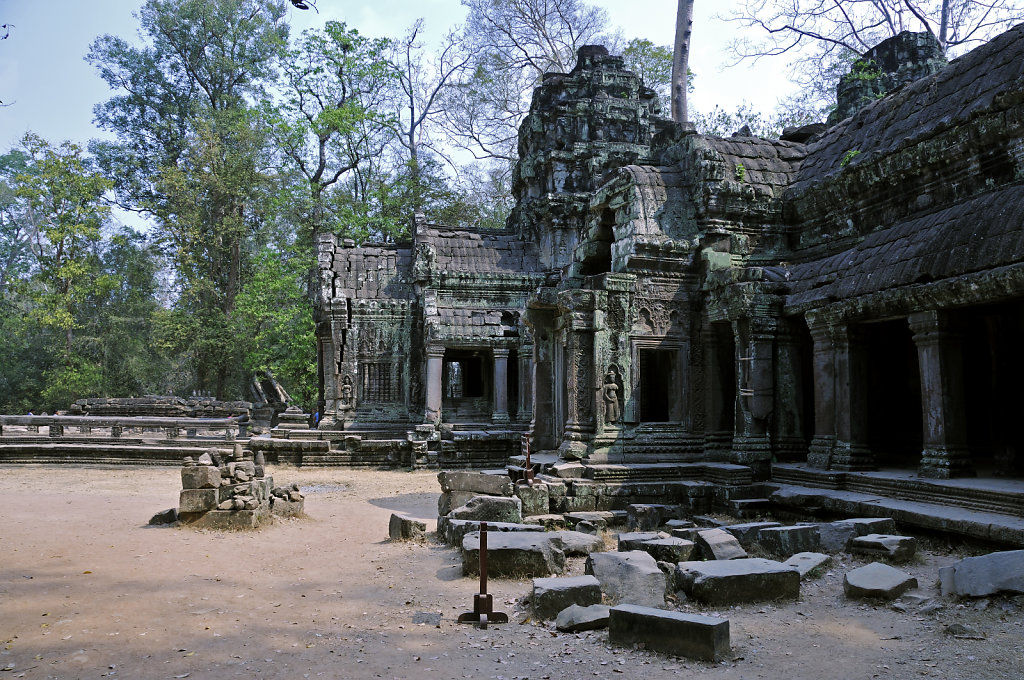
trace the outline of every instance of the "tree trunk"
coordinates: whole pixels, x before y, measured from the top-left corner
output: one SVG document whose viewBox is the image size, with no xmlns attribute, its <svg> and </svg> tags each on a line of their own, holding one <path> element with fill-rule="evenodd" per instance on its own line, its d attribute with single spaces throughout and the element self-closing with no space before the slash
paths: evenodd
<svg viewBox="0 0 1024 680">
<path fill-rule="evenodd" d="M 687 84 L 688 62 L 692 30 L 694 0 L 679 0 L 677 16 L 671 88 L 672 112 L 672 119 L 677 122 L 686 122 L 688 117 L 687 104 Z"/>
<path fill-rule="evenodd" d="M 940 27 L 938 39 L 943 52 L 947 50 L 950 8 L 950 0 L 943 0 L 940 24 Z"/>
</svg>

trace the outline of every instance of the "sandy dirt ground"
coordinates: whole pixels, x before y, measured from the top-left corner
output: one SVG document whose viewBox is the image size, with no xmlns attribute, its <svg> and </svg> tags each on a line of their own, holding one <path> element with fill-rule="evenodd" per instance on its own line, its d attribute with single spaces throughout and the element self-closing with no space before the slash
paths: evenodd
<svg viewBox="0 0 1024 680">
<path fill-rule="evenodd" d="M 913 599 L 875 606 L 843 598 L 842 573 L 864 562 L 846 558 L 820 579 L 804 583 L 799 602 L 717 610 L 681 607 L 730 619 L 733 657 L 722 663 L 704 663 L 608 645 L 606 632 L 558 634 L 551 624 L 531 622 L 520 600 L 530 591 L 529 581 L 490 580 L 496 607 L 511 614 L 512 623 L 481 630 L 454 622 L 458 614 L 470 608 L 478 580 L 462 576 L 457 551 L 433 543 L 387 542 L 389 514 L 401 510 L 434 525 L 438 487 L 434 473 L 274 468 L 275 484 L 297 482 L 305 488 L 308 519 L 286 520 L 252 533 L 216 533 L 177 527 L 146 527 L 151 515 L 176 504 L 180 482 L 176 468 L 0 467 L 0 678 L 56 679 L 99 678 L 158 679 L 440 678 L 531 679 L 708 677 L 738 679 L 771 678 L 1024 678 L 1024 598 L 993 598 L 979 602 L 946 602 L 933 613 Z M 908 570 L 921 581 L 920 596 L 936 597 L 936 568 L 961 557 L 934 545 Z M 948 634 L 950 624 L 965 625 L 978 640 Z M 440 625 L 413 623 L 421 614 L 441 614 Z M 575 559 L 570 572 L 582 574 L 583 560 Z"/>
</svg>

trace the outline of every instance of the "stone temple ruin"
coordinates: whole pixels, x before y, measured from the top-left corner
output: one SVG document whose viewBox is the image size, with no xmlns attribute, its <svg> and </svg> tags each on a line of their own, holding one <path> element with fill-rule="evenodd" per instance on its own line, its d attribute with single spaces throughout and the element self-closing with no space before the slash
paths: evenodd
<svg viewBox="0 0 1024 680">
<path fill-rule="evenodd" d="M 926 496 L 927 479 L 1024 475 L 1024 460 L 1013 414 L 1024 411 L 1024 357 L 1015 348 L 1024 308 L 1024 27 L 1018 27 L 947 65 L 925 35 L 904 34 L 879 45 L 840 87 L 843 120 L 787 131 L 780 140 L 711 137 L 659 117 L 657 96 L 602 47 L 583 47 L 572 73 L 547 73 L 520 132 L 514 210 L 504 231 L 436 225 L 418 215 L 411 243 L 358 245 L 325 233 L 319 237 L 320 283 L 317 335 L 323 417 L 319 431 L 291 437 L 329 451 L 338 461 L 371 463 L 384 458 L 452 466 L 503 466 L 528 433 L 541 460 L 584 461 L 588 478 L 625 482 L 708 474 L 730 484 L 767 480 L 842 490 L 870 483 L 856 473 L 884 468 L 910 472 L 915 482 L 898 482 L 904 493 Z M 956 491 L 957 501 L 997 510 L 1019 502 L 982 487 Z M 897 482 L 874 477 L 875 492 L 893 493 Z"/>
</svg>

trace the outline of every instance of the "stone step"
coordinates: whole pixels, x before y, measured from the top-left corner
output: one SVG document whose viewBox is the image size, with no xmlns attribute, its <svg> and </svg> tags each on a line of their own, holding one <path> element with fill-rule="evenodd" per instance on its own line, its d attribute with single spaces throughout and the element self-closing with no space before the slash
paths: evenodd
<svg viewBox="0 0 1024 680">
<path fill-rule="evenodd" d="M 771 501 L 767 498 L 749 498 L 747 499 L 734 499 L 727 501 L 726 506 L 731 514 L 741 519 L 747 519 L 763 515 L 771 510 Z"/>
</svg>

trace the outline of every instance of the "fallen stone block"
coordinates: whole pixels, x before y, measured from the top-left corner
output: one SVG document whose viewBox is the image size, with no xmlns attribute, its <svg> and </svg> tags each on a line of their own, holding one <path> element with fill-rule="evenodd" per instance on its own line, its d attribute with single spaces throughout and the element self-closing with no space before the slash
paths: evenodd
<svg viewBox="0 0 1024 680">
<path fill-rule="evenodd" d="M 571 528 L 578 522 L 585 521 L 590 522 L 603 531 L 608 525 L 613 523 L 614 517 L 613 513 L 605 511 L 581 511 L 579 512 L 568 512 L 564 516 L 567 525 Z"/>
<path fill-rule="evenodd" d="M 803 579 L 814 572 L 819 575 L 815 570 L 822 569 L 829 564 L 832 560 L 830 556 L 822 553 L 814 552 L 803 552 L 792 555 L 783 564 L 796 568 Z"/>
<path fill-rule="evenodd" d="M 484 496 L 475 496 L 462 506 L 454 509 L 447 515 L 451 519 L 473 520 L 493 522 L 522 523 L 522 510 L 520 498 L 510 497 Z"/>
<path fill-rule="evenodd" d="M 725 619 L 667 611 L 628 604 L 614 607 L 609 611 L 609 642 L 614 645 L 629 646 L 642 642 L 648 650 L 707 661 L 715 661 L 727 658 L 730 654 L 729 621 Z"/>
<path fill-rule="evenodd" d="M 564 479 L 579 479 L 584 477 L 586 469 L 584 465 L 577 462 L 567 462 L 557 464 L 551 467 L 551 470 L 555 476 Z"/>
<path fill-rule="evenodd" d="M 916 588 L 918 584 L 915 578 L 893 567 L 875 562 L 848 572 L 844 578 L 844 591 L 848 597 L 871 599 L 893 600 L 899 597 L 908 590 Z"/>
<path fill-rule="evenodd" d="M 514 488 L 514 493 L 522 501 L 522 512 L 523 516 L 537 515 L 544 515 L 549 514 L 549 496 L 547 484 L 536 483 L 531 486 L 524 484 L 517 484 Z"/>
<path fill-rule="evenodd" d="M 178 513 L 198 513 L 207 512 L 215 509 L 220 501 L 219 489 L 182 489 L 179 495 L 179 502 Z"/>
<path fill-rule="evenodd" d="M 593 575 L 568 577 L 534 578 L 531 599 L 531 606 L 535 617 L 542 620 L 554 618 L 561 612 L 572 605 L 584 607 L 600 603 L 602 596 L 600 584 Z"/>
<path fill-rule="evenodd" d="M 959 596 L 982 597 L 1002 592 L 1009 593 L 1024 593 L 1024 550 L 996 552 L 976 557 L 969 557 L 940 570 L 943 596 Z"/>
<path fill-rule="evenodd" d="M 898 563 L 904 563 L 913 559 L 917 550 L 917 542 L 915 538 L 904 536 L 877 534 L 870 534 L 855 537 L 850 540 L 849 549 L 852 554 L 865 555 L 876 558 L 883 558 Z"/>
<path fill-rule="evenodd" d="M 782 525 L 777 522 L 750 522 L 721 527 L 726 531 L 733 535 L 743 547 L 748 547 L 757 540 L 759 531 L 768 528 L 779 527 Z"/>
<path fill-rule="evenodd" d="M 304 512 L 304 499 L 294 501 L 277 497 L 273 497 L 270 501 L 270 507 L 272 515 L 284 518 L 295 518 L 303 516 Z"/>
<path fill-rule="evenodd" d="M 482 495 L 476 492 L 460 491 L 442 492 L 438 498 L 438 515 L 447 515 L 454 509 L 464 505 L 475 496 Z"/>
<path fill-rule="evenodd" d="M 723 529 L 718 528 L 699 531 L 696 536 L 695 541 L 705 559 L 712 560 L 729 560 L 746 558 L 747 554 L 735 537 Z"/>
<path fill-rule="evenodd" d="M 504 496 L 509 497 L 513 495 L 513 484 L 511 478 L 503 474 L 487 474 L 476 472 L 465 472 L 450 471 L 438 473 L 438 479 L 443 492 L 461 491 L 487 495 Z"/>
<path fill-rule="evenodd" d="M 197 465 L 199 466 L 181 467 L 181 477 L 183 489 L 217 489 L 221 484 L 221 474 L 219 468 L 206 465 Z"/>
<path fill-rule="evenodd" d="M 580 521 L 575 524 L 574 530 L 578 532 L 594 535 L 595 536 L 601 533 L 601 530 L 594 524 L 588 521 Z"/>
<path fill-rule="evenodd" d="M 696 545 L 694 541 L 670 537 L 665 538 L 658 538 L 639 543 L 637 549 L 642 550 L 650 554 L 659 562 L 666 562 L 672 564 L 691 560 L 696 549 Z"/>
<path fill-rule="evenodd" d="M 699 561 L 681 562 L 676 566 L 675 585 L 696 601 L 715 606 L 786 599 L 796 599 L 799 595 L 800 575 L 796 568 L 763 558 L 747 558 L 722 561 Z"/>
<path fill-rule="evenodd" d="M 788 557 L 799 552 L 813 552 L 819 549 L 819 539 L 817 526 L 811 525 L 800 525 L 796 526 L 781 526 L 759 529 L 757 541 L 762 547 L 769 552 L 782 557 Z"/>
<path fill-rule="evenodd" d="M 425 538 L 426 532 L 426 527 L 425 523 L 401 514 L 392 513 L 389 524 L 389 538 L 393 540 L 413 540 Z"/>
<path fill-rule="evenodd" d="M 632 504 L 627 506 L 627 530 L 632 531 L 649 531 L 658 529 L 667 519 L 672 519 L 678 516 L 678 507 L 658 504 Z"/>
<path fill-rule="evenodd" d="M 545 514 L 543 515 L 535 515 L 524 518 L 523 522 L 527 524 L 536 524 L 543 527 L 546 530 L 557 530 L 565 528 L 566 524 L 564 516 L 559 514 Z"/>
<path fill-rule="evenodd" d="M 438 534 L 443 535 L 446 543 L 452 546 L 461 546 L 465 534 L 480 530 L 480 522 L 472 520 L 453 520 L 445 518 L 439 518 L 438 529 Z M 545 529 L 541 526 L 523 523 L 488 522 L 488 532 L 532 532 L 543 533 Z"/>
<path fill-rule="evenodd" d="M 156 526 L 172 524 L 178 520 L 178 512 L 176 508 L 171 508 L 154 514 L 147 523 L 152 526 Z"/>
<path fill-rule="evenodd" d="M 655 559 L 646 552 L 639 551 L 621 552 L 593 553 L 586 559 L 585 573 L 595 576 L 601 584 L 601 588 L 607 602 L 611 604 L 628 603 L 655 607 L 664 605 L 667 581 L 666 576 L 659 568 Z"/>
<path fill-rule="evenodd" d="M 666 534 L 659 532 L 624 532 L 617 535 L 617 550 L 621 552 L 625 552 L 633 550 L 641 550 L 640 546 L 643 542 L 667 537 Z"/>
<path fill-rule="evenodd" d="M 556 620 L 556 627 L 558 631 L 574 633 L 602 629 L 608 626 L 610 608 L 606 605 L 596 604 L 585 607 L 574 604 L 558 613 Z"/>
<path fill-rule="evenodd" d="M 828 523 L 818 524 L 819 532 L 820 549 L 831 552 L 847 551 L 850 542 L 853 538 L 874 533 L 881 534 L 894 534 L 896 530 L 895 520 L 889 518 L 851 518 Z"/>
<path fill-rule="evenodd" d="M 707 528 L 720 528 L 726 526 L 728 522 L 706 515 L 693 515 L 692 520 L 696 526 Z"/>
<path fill-rule="evenodd" d="M 563 543 L 563 549 L 567 556 L 586 556 L 593 552 L 601 552 L 605 550 L 604 540 L 595 534 L 591 534 L 583 532 L 566 530 L 551 532 L 548 534 L 559 538 Z"/>
<path fill-rule="evenodd" d="M 488 575 L 496 577 L 543 577 L 562 572 L 565 562 L 565 556 L 561 542 L 558 538 L 542 532 L 500 532 L 492 533 L 488 530 Z M 479 532 L 471 532 L 464 537 L 462 546 L 463 575 L 479 574 Z"/>
</svg>

